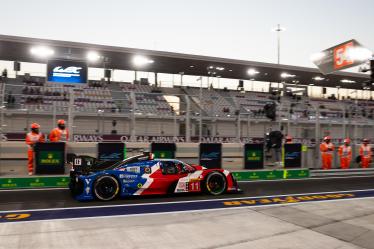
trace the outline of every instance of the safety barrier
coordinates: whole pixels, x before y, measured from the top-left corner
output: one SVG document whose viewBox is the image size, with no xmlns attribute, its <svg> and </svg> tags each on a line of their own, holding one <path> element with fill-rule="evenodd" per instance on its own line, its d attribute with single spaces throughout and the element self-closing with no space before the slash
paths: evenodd
<svg viewBox="0 0 374 249">
<path fill-rule="evenodd" d="M 0 189 L 18 189 L 49 188 L 64 188 L 68 187 L 69 177 L 65 176 L 35 176 L 31 177 L 8 177 L 0 178 Z M 249 180 L 253 181 L 258 180 L 270 180 L 291 179 L 308 178 L 310 175 L 309 170 L 305 169 L 306 170 L 274 170 L 252 171 L 236 171 L 232 172 L 234 178 L 238 181 L 245 181 Z"/>
</svg>

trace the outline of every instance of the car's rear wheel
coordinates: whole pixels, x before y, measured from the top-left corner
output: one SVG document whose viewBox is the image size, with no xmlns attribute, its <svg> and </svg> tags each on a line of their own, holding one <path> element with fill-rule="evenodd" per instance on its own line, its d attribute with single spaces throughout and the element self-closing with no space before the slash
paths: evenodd
<svg viewBox="0 0 374 249">
<path fill-rule="evenodd" d="M 100 200 L 105 201 L 113 200 L 118 194 L 119 192 L 119 184 L 116 178 L 112 176 L 108 175 L 106 175 L 98 177 L 94 184 L 94 192 L 95 196 Z"/>
<path fill-rule="evenodd" d="M 225 192 L 227 187 L 227 180 L 225 176 L 221 173 L 216 171 L 207 175 L 204 182 L 204 192 L 205 192 L 212 195 L 219 195 Z"/>
</svg>

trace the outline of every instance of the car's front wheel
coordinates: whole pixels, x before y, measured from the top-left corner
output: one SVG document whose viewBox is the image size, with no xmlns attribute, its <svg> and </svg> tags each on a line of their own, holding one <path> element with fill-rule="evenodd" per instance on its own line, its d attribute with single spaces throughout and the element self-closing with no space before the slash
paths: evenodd
<svg viewBox="0 0 374 249">
<path fill-rule="evenodd" d="M 113 200 L 118 194 L 120 189 L 119 184 L 116 178 L 112 176 L 108 175 L 106 175 L 98 177 L 94 184 L 94 193 L 96 197 L 100 200 L 105 201 Z"/>
<path fill-rule="evenodd" d="M 227 180 L 225 176 L 222 173 L 215 171 L 206 176 L 206 178 L 204 182 L 204 191 L 209 194 L 214 195 L 219 195 L 225 192 L 227 187 Z"/>
</svg>

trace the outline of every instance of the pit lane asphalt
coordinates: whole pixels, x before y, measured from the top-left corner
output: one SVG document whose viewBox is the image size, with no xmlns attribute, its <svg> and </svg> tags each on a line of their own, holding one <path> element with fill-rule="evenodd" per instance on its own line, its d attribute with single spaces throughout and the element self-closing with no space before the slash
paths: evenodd
<svg viewBox="0 0 374 249">
<path fill-rule="evenodd" d="M 129 198 L 119 199 L 109 202 L 94 201 L 84 202 L 78 202 L 72 198 L 68 189 L 15 190 L 11 191 L 0 191 L 0 211 L 21 210 L 27 210 L 53 208 L 80 207 L 107 205 L 132 204 L 139 203 L 172 202 L 195 200 L 217 199 L 226 198 L 234 198 L 277 195 L 300 194 L 322 192 L 327 192 L 374 189 L 374 177 L 346 177 L 344 178 L 333 178 L 293 180 L 277 181 L 245 182 L 239 182 L 239 186 L 243 191 L 242 193 L 228 194 L 217 196 L 213 196 L 202 194 L 183 194 L 168 196 L 137 196 Z"/>
</svg>

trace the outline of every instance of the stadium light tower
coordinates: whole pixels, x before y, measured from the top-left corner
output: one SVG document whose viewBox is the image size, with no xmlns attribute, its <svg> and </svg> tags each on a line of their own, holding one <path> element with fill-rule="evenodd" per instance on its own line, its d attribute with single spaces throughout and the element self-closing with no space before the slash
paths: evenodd
<svg viewBox="0 0 374 249">
<path fill-rule="evenodd" d="M 272 31 L 277 32 L 277 64 L 280 64 L 280 40 L 281 36 L 280 38 L 280 33 L 286 30 L 286 29 L 279 24 L 278 23 L 277 27 L 272 30 Z"/>
</svg>

